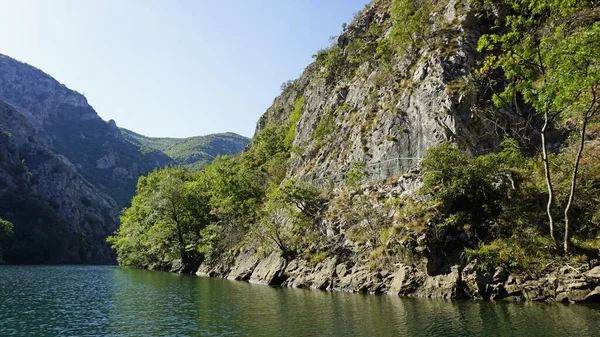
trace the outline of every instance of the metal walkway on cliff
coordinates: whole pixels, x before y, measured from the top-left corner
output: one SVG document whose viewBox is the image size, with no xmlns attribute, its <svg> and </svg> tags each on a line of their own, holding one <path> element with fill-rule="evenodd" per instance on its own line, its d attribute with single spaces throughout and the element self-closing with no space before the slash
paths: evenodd
<svg viewBox="0 0 600 337">
<path fill-rule="evenodd" d="M 308 177 L 304 177 L 304 181 L 314 186 L 330 186 L 342 184 L 346 184 L 348 177 L 352 176 L 354 170 L 360 170 L 358 174 L 360 181 L 377 181 L 395 177 L 412 169 L 418 166 L 422 158 L 416 157 L 399 157 L 369 164 L 362 162 L 355 162 L 354 166 L 355 168 L 344 172 L 332 174 L 315 178 Z"/>
</svg>

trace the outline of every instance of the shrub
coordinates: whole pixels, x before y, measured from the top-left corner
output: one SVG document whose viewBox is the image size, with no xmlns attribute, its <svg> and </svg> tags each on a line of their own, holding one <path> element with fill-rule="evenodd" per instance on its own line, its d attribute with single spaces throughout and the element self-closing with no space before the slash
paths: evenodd
<svg viewBox="0 0 600 337">
<path fill-rule="evenodd" d="M 312 137 L 317 147 L 321 146 L 322 143 L 327 140 L 329 136 L 333 133 L 335 126 L 335 120 L 333 115 L 329 113 L 324 113 L 326 114 L 321 115 L 317 126 L 313 132 Z"/>
<path fill-rule="evenodd" d="M 297 124 L 301 118 L 303 114 L 303 109 L 305 104 L 305 100 L 304 95 L 295 100 L 294 109 L 290 115 L 288 122 L 288 130 L 286 134 L 284 142 L 287 147 L 291 149 L 296 134 L 296 130 Z"/>
</svg>

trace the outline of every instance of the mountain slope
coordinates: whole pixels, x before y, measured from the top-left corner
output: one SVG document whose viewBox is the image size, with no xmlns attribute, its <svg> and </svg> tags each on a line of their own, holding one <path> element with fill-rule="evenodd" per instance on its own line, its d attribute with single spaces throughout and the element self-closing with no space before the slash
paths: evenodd
<svg viewBox="0 0 600 337">
<path fill-rule="evenodd" d="M 147 173 L 157 167 L 161 167 L 172 162 L 170 158 L 158 151 L 142 153 L 139 148 L 124 139 L 114 121 L 104 122 L 87 102 L 85 97 L 61 84 L 50 76 L 34 67 L 0 54 L 0 98 L 21 112 L 53 151 L 66 157 L 76 168 L 79 173 L 98 188 L 115 199 L 121 207 L 126 206 L 134 192 L 138 177 Z"/>
<path fill-rule="evenodd" d="M 242 151 L 249 144 L 249 139 L 234 133 L 224 133 L 185 138 L 165 138 L 147 137 L 124 128 L 120 128 L 121 132 L 126 139 L 133 144 L 140 147 L 143 152 L 161 151 L 169 157 L 174 160 L 174 162 L 190 171 L 196 171 L 201 169 L 211 162 L 217 155 L 236 154 Z"/>
<path fill-rule="evenodd" d="M 177 162 L 161 151 L 161 145 L 151 148 L 134 139 L 151 140 L 130 132 L 130 140 L 126 139 L 114 121 L 103 121 L 88 103 L 84 96 L 68 88 L 37 68 L 0 54 L 0 218 L 14 224 L 14 234 L 7 239 L 4 233 L 0 233 L 0 261 L 11 263 L 114 263 L 114 256 L 106 242 L 106 237 L 117 228 L 120 209 L 128 205 L 135 192 L 138 178 L 158 168 L 179 163 L 190 168 L 203 165 L 219 154 L 231 154 L 241 151 L 248 142 L 245 138 L 232 134 L 225 134 L 162 142 Z"/>
<path fill-rule="evenodd" d="M 4 102 L 0 101 L 0 217 L 14 223 L 14 234 L 5 247 L 1 247 L 0 252 L 7 263 L 108 263 L 113 261 L 114 257 L 104 239 L 110 233 L 117 227 L 118 208 L 114 200 L 100 191 L 79 175 L 74 167 L 64 157 L 54 154 L 37 135 L 23 115 Z"/>
</svg>

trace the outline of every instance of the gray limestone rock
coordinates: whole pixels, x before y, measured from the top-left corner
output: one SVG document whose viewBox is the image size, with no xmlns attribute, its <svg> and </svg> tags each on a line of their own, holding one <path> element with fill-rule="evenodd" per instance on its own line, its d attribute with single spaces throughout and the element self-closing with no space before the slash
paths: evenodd
<svg viewBox="0 0 600 337">
<path fill-rule="evenodd" d="M 258 260 L 253 251 L 244 251 L 238 255 L 236 259 L 233 267 L 226 278 L 236 280 L 247 280 L 249 279 L 258 263 Z"/>
<path fill-rule="evenodd" d="M 275 252 L 273 252 L 266 258 L 260 261 L 252 273 L 249 282 L 254 283 L 270 285 L 278 285 L 282 284 L 285 279 L 283 271 L 284 271 L 286 264 L 285 259 Z"/>
</svg>

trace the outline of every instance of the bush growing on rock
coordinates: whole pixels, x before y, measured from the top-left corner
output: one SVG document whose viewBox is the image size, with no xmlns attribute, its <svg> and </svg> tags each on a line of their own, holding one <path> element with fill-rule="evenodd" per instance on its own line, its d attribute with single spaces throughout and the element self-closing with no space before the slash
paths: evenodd
<svg viewBox="0 0 600 337">
<path fill-rule="evenodd" d="M 485 266 L 501 266 L 513 270 L 538 270 L 558 256 L 545 224 L 545 190 L 543 169 L 539 157 L 528 157 L 523 154 L 514 140 L 504 140 L 501 151 L 476 157 L 460 150 L 454 144 L 443 144 L 427 151 L 423 161 L 424 181 L 421 193 L 432 197 L 440 206 L 434 216 L 429 215 L 428 250 L 447 250 L 458 245 L 465 249 L 465 258 L 476 258 Z M 589 203 L 600 196 L 600 189 L 593 182 L 600 178 L 600 170 L 596 160 L 591 160 L 598 155 L 590 151 L 584 155 L 582 174 L 579 178 L 581 186 L 580 195 L 573 208 L 573 217 L 579 225 L 573 236 L 577 237 L 574 251 L 590 258 L 598 258 L 597 236 L 600 232 L 600 228 L 594 216 L 598 205 Z M 572 149 L 566 148 L 554 156 L 557 205 L 567 203 L 570 180 L 570 157 L 574 155 Z"/>
</svg>

